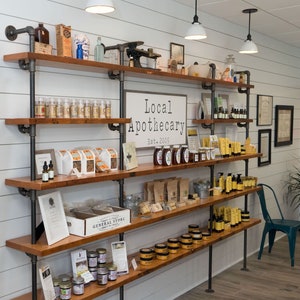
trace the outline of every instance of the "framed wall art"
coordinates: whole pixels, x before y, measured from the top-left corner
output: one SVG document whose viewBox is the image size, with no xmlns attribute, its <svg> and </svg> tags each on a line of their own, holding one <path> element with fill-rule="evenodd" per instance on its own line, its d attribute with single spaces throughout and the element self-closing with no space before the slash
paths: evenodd
<svg viewBox="0 0 300 300">
<path fill-rule="evenodd" d="M 267 165 L 271 164 L 271 129 L 260 129 L 262 130 L 258 130 L 258 152 L 263 154 L 262 155 L 262 156 L 258 158 L 258 167 Z"/>
<path fill-rule="evenodd" d="M 48 165 L 51 159 L 52 161 L 54 170 L 54 174 L 58 175 L 56 162 L 55 158 L 55 154 L 54 149 L 46 149 L 42 150 L 37 150 L 35 153 L 35 158 L 36 174 L 36 178 L 38 179 L 42 178 L 43 168 L 44 162 L 46 161 Z"/>
<path fill-rule="evenodd" d="M 262 95 L 257 95 L 257 126 L 268 126 L 272 125 L 273 107 L 273 98 L 272 96 Z"/>
<path fill-rule="evenodd" d="M 170 43 L 170 59 L 172 59 L 176 60 L 177 64 L 183 65 L 184 63 L 184 45 L 174 43 Z"/>
<path fill-rule="evenodd" d="M 280 105 L 276 105 L 275 108 L 275 140 L 274 138 L 275 147 L 289 145 L 293 143 L 293 124 L 294 110 L 294 106 Z"/>
</svg>

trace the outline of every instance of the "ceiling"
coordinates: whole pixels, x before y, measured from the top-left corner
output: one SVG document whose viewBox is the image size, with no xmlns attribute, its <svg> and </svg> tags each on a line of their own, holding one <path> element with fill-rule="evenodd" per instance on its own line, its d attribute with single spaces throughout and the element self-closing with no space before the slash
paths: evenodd
<svg viewBox="0 0 300 300">
<path fill-rule="evenodd" d="M 300 47 L 300 0 L 198 0 L 198 11 L 206 13 L 226 20 L 231 22 L 248 28 L 248 15 L 243 14 L 242 10 L 249 8 L 257 8 L 259 11 L 251 16 L 251 32 L 255 31 L 271 37 L 296 47 Z M 188 6 L 195 7 L 195 0 L 176 0 L 176 1 Z M 253 39 L 255 39 L 253 34 L 252 33 Z"/>
</svg>

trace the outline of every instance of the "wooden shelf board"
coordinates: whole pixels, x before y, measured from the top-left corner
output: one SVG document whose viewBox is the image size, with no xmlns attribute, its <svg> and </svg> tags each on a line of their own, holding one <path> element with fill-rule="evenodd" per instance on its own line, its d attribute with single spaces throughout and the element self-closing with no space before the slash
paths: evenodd
<svg viewBox="0 0 300 300">
<path fill-rule="evenodd" d="M 49 124 L 112 124 L 119 123 L 117 124 L 126 123 L 130 123 L 132 119 L 128 118 L 119 118 L 101 119 L 97 118 L 97 119 L 75 118 L 16 118 L 12 119 L 5 119 L 5 124 L 8 125 L 28 125 Z"/>
<path fill-rule="evenodd" d="M 81 237 L 72 235 L 52 245 L 48 245 L 46 239 L 45 234 L 40 238 L 36 244 L 31 244 L 31 237 L 30 235 L 8 240 L 6 242 L 6 246 L 27 253 L 41 257 L 76 247 L 101 239 L 139 228 L 164 220 L 176 217 L 193 211 L 199 209 L 213 205 L 258 191 L 261 187 L 243 189 L 243 191 L 233 192 L 229 194 L 223 194 L 219 196 L 211 196 L 205 199 L 201 199 L 199 203 L 178 208 L 172 211 L 163 211 L 139 217 L 133 219 L 131 224 L 115 229 L 106 231 L 101 233 L 86 237 Z"/>
<path fill-rule="evenodd" d="M 212 160 L 200 161 L 202 162 L 167 166 L 153 166 L 153 164 L 142 164 L 136 168 L 128 171 L 124 170 L 112 171 L 108 172 L 85 175 L 78 177 L 74 175 L 70 176 L 64 175 L 58 175 L 52 180 L 48 182 L 42 182 L 42 179 L 31 181 L 29 177 L 24 177 L 8 179 L 5 179 L 5 184 L 11 186 L 28 189 L 37 190 L 46 190 L 56 188 L 60 188 L 84 184 L 123 179 L 140 176 L 152 175 L 154 173 L 163 173 L 187 169 L 203 167 L 214 165 L 255 158 L 262 156 L 262 153 L 254 153 L 224 158 L 219 158 Z"/>
<path fill-rule="evenodd" d="M 69 57 L 64 57 L 52 55 L 42 54 L 30 52 L 21 52 L 23 53 L 8 54 L 3 56 L 4 62 L 17 62 L 20 60 L 36 60 L 36 64 L 39 66 L 53 67 L 58 68 L 66 68 L 75 70 L 101 73 L 105 73 L 108 71 L 123 71 L 129 75 L 135 76 L 137 75 L 149 78 L 156 78 L 168 80 L 191 81 L 201 83 L 215 83 L 221 86 L 229 88 L 254 88 L 254 85 L 250 85 L 207 78 L 198 77 L 179 74 L 161 71 L 154 69 L 141 68 L 131 67 L 126 66 L 93 61 L 91 60 L 85 60 L 77 59 Z"/>
<path fill-rule="evenodd" d="M 249 123 L 253 122 L 253 119 L 196 119 L 192 120 L 193 124 L 207 124 L 228 123 L 232 124 L 237 123 Z"/>
<path fill-rule="evenodd" d="M 113 290 L 149 274 L 153 272 L 171 264 L 176 261 L 177 261 L 202 250 L 207 247 L 232 236 L 250 228 L 260 223 L 262 221 L 259 219 L 250 219 L 250 222 L 244 222 L 235 227 L 232 228 L 221 233 L 213 233 L 211 237 L 206 241 L 202 241 L 201 244 L 193 245 L 193 249 L 189 250 L 181 249 L 180 248 L 177 254 L 169 254 L 169 258 L 166 260 L 160 260 L 154 259 L 152 264 L 149 266 L 142 266 L 138 263 L 138 267 L 135 271 L 130 268 L 129 274 L 123 275 L 118 277 L 116 281 L 111 281 L 105 286 L 99 286 L 96 282 L 85 288 L 85 293 L 80 296 L 71 296 L 75 299 L 82 300 L 80 299 L 91 300 L 105 294 Z M 16 300 L 24 300 L 31 299 L 31 293 L 27 294 L 13 299 Z M 129 261 L 134 257 L 139 263 L 139 254 L 137 253 L 129 256 Z M 38 300 L 42 300 L 43 298 L 41 291 L 39 289 L 38 294 Z"/>
</svg>

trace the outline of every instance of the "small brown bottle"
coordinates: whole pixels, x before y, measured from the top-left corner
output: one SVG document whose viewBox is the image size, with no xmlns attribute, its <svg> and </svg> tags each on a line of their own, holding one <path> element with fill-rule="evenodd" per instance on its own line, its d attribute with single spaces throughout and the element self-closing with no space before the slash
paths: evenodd
<svg viewBox="0 0 300 300">
<path fill-rule="evenodd" d="M 36 29 L 35 27 L 35 41 L 38 42 L 46 44 L 49 44 L 49 31 L 44 27 L 43 23 L 39 23 L 39 25 Z"/>
</svg>

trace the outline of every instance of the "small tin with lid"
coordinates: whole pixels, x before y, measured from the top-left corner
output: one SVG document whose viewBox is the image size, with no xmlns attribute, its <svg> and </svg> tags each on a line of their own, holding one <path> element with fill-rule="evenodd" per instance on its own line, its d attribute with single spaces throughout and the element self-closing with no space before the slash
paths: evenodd
<svg viewBox="0 0 300 300">
<path fill-rule="evenodd" d="M 76 295 L 80 295 L 84 294 L 84 279 L 80 276 L 73 278 L 73 294 Z"/>
<path fill-rule="evenodd" d="M 180 244 L 182 249 L 192 249 L 193 245 L 192 235 L 190 234 L 182 234 L 180 240 Z"/>
<path fill-rule="evenodd" d="M 211 233 L 207 231 L 208 232 L 202 232 L 202 238 L 205 242 L 206 241 L 210 238 L 211 234 Z"/>
<path fill-rule="evenodd" d="M 169 253 L 174 254 L 178 252 L 179 246 L 179 240 L 176 238 L 169 238 L 167 242 L 168 248 Z"/>
<path fill-rule="evenodd" d="M 153 260 L 154 254 L 153 250 L 150 248 L 143 248 L 139 250 L 140 254 L 140 264 L 143 265 L 149 265 L 151 264 Z"/>
<path fill-rule="evenodd" d="M 198 229 L 199 229 L 199 225 L 197 224 L 189 224 L 188 227 L 188 231 L 190 234 L 193 230 Z"/>
<path fill-rule="evenodd" d="M 200 244 L 202 240 L 202 233 L 200 229 L 193 229 L 191 233 L 192 237 L 193 244 Z"/>
<path fill-rule="evenodd" d="M 156 244 L 155 245 L 155 253 L 158 254 L 164 253 L 168 253 L 168 249 L 167 244 L 163 243 L 158 243 Z"/>
</svg>

